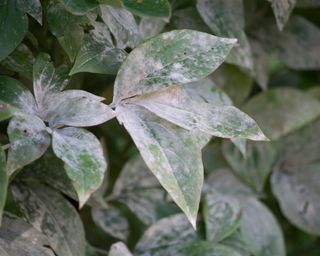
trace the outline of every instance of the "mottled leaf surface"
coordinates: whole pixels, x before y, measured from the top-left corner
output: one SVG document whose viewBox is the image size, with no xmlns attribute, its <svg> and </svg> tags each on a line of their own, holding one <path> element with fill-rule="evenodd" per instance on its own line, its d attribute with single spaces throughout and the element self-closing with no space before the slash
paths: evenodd
<svg viewBox="0 0 320 256">
<path fill-rule="evenodd" d="M 139 32 L 139 36 L 140 40 L 145 40 L 157 35 L 163 30 L 167 22 L 167 21 L 161 18 L 153 17 L 142 17 L 140 20 L 138 27 Z"/>
<path fill-rule="evenodd" d="M 262 192 L 267 178 L 271 171 L 276 158 L 276 150 L 270 143 L 266 142 L 253 142 L 255 143 L 248 142 L 247 144 L 245 157 L 235 146 L 228 142 L 223 143 L 223 153 L 225 158 L 236 174 L 247 184 L 251 186 L 254 190 L 258 192 Z"/>
<path fill-rule="evenodd" d="M 124 213 L 119 209 L 115 207 L 110 206 L 106 209 L 102 208 L 93 208 L 92 211 L 92 217 L 95 224 L 101 228 L 108 234 L 123 241 L 127 241 L 129 236 L 129 223 Z"/>
<path fill-rule="evenodd" d="M 21 10 L 27 13 L 31 16 L 36 20 L 38 21 L 38 23 L 42 25 L 42 9 L 40 0 L 19 0 L 17 1 Z"/>
<path fill-rule="evenodd" d="M 127 47 L 134 48 L 138 42 L 139 38 L 138 26 L 132 13 L 124 9 L 120 8 L 115 8 L 111 6 L 103 5 L 100 7 L 101 13 L 101 17 L 113 35 L 115 39 L 117 48 L 124 49 Z"/>
<path fill-rule="evenodd" d="M 18 7 L 18 1 L 14 0 L 4 0 L 1 2 L 0 15 L 0 61 L 7 57 L 21 42 L 27 32 L 28 28 L 28 22 L 27 17 Z"/>
<path fill-rule="evenodd" d="M 197 242 L 190 245 L 183 249 L 181 254 L 178 255 L 181 256 L 199 256 L 197 255 L 206 256 L 242 256 L 242 254 L 238 252 L 234 249 L 230 247 L 224 246 L 226 245 L 217 244 L 207 241 L 200 241 L 202 242 Z"/>
<path fill-rule="evenodd" d="M 35 116 L 27 115 L 16 115 L 11 119 L 7 130 L 10 141 L 10 148 L 8 154 L 7 172 L 11 174 L 18 169 L 28 164 L 41 157 L 46 151 L 50 144 L 50 137 L 46 130 L 46 127 L 42 120 Z"/>
<path fill-rule="evenodd" d="M 266 139 L 254 120 L 233 106 L 218 106 L 214 107 L 213 104 L 205 103 L 194 101 L 188 97 L 180 86 L 172 86 L 158 91 L 133 98 L 130 102 L 142 106 L 160 117 L 169 121 L 187 130 L 197 130 L 215 136 L 228 138 L 239 137 L 255 140 L 262 140 Z"/>
<path fill-rule="evenodd" d="M 9 181 L 8 180 L 8 176 L 6 170 L 6 164 L 5 153 L 1 145 L 0 148 L 0 225 L 1 227 L 2 214 L 6 201 L 7 189 Z"/>
<path fill-rule="evenodd" d="M 37 114 L 37 108 L 36 103 L 33 96 L 29 90 L 25 87 L 18 81 L 12 78 L 5 76 L 0 76 L 0 100 L 7 105 L 6 107 L 11 109 L 16 112 L 22 112 L 33 115 Z"/>
<path fill-rule="evenodd" d="M 64 161 L 67 174 L 72 181 L 79 198 L 80 207 L 82 207 L 92 193 L 96 191 L 100 186 L 102 184 L 107 165 L 103 153 L 102 146 L 96 137 L 91 133 L 80 128 L 66 127 L 68 128 L 59 129 L 54 131 L 52 145 L 55 154 Z"/>
<path fill-rule="evenodd" d="M 85 14 L 98 6 L 98 1 L 96 0 L 59 0 L 66 9 L 70 12 L 75 15 L 81 15 Z"/>
<path fill-rule="evenodd" d="M 278 200 L 283 214 L 296 226 L 308 233 L 316 235 L 320 235 L 320 224 L 319 217 L 320 208 L 319 197 L 320 193 L 319 186 L 319 175 L 320 171 L 319 154 L 319 140 L 318 133 L 320 126 L 319 117 L 316 121 L 303 128 L 298 131 L 287 136 L 280 141 L 283 146 L 282 153 L 274 169 L 272 176 L 272 189 L 274 194 Z"/>
<path fill-rule="evenodd" d="M 193 132 L 182 129 L 156 116 L 140 107 L 129 104 L 123 106 L 121 105 L 117 107 L 117 117 L 120 122 L 123 123 L 133 139 L 147 165 L 180 208 L 184 211 L 193 226 L 196 224 L 196 218 L 199 206 L 200 197 L 203 180 L 203 169 L 200 151 L 202 147 L 198 135 Z"/>
<path fill-rule="evenodd" d="M 109 256 L 132 256 L 132 255 L 125 244 L 121 242 L 120 242 L 113 244 L 110 249 Z"/>
<path fill-rule="evenodd" d="M 172 85 L 189 83 L 203 78 L 209 74 L 221 64 L 235 43 L 234 39 L 219 38 L 205 33 L 188 30 L 177 30 L 158 35 L 149 40 L 133 50 L 121 67 L 115 81 L 114 104 L 117 104 L 120 100 L 137 95 L 157 90 Z"/>
<path fill-rule="evenodd" d="M 285 256 L 286 254 L 285 249 L 284 238 L 280 227 L 277 221 L 273 215 L 268 208 L 261 203 L 256 199 L 251 197 L 241 199 L 242 214 L 241 221 L 241 232 L 245 242 L 247 243 L 249 249 L 253 255 L 262 256 Z"/>
<path fill-rule="evenodd" d="M 76 57 L 74 65 L 70 72 L 70 75 L 81 72 L 86 72 L 108 74 L 116 74 L 121 64 L 127 56 L 127 54 L 124 50 L 114 47 L 111 37 L 105 24 L 98 22 L 94 22 L 94 29 L 89 34 L 85 36 L 83 44 L 80 49 Z"/>
<path fill-rule="evenodd" d="M 212 31 L 215 35 L 226 37 L 237 38 L 239 45 L 234 48 L 231 52 L 229 58 L 226 60 L 232 63 L 238 65 L 251 72 L 253 69 L 252 54 L 249 42 L 247 37 L 244 31 L 245 23 L 245 18 L 244 13 L 243 4 L 242 0 L 197 0 L 197 9 L 204 21 Z"/>
<path fill-rule="evenodd" d="M 55 191 L 46 187 L 38 185 L 27 185 L 23 183 L 18 183 L 11 186 L 14 199 L 22 212 L 24 217 L 33 227 L 47 236 L 50 245 L 58 255 L 73 256 L 85 256 L 85 239 L 83 226 L 80 218 L 76 210 L 62 195 Z"/>
<path fill-rule="evenodd" d="M 279 30 L 283 30 L 283 29 L 285 25 L 289 19 L 291 13 L 294 8 L 295 4 L 296 4 L 296 0 L 268 0 L 271 4 L 276 20 Z"/>
<path fill-rule="evenodd" d="M 206 230 L 206 239 L 210 241 L 217 242 L 222 240 L 230 235 L 239 227 L 240 223 L 240 211 L 241 211 L 239 202 L 233 197 L 216 192 L 211 191 L 205 195 L 203 207 L 203 212 Z"/>
<path fill-rule="evenodd" d="M 312 97 L 298 90 L 287 88 L 280 88 L 267 91 L 259 94 L 252 98 L 243 108 L 245 112 L 255 119 L 263 131 L 269 138 L 274 140 L 314 120 L 320 113 L 320 103 Z"/>
<path fill-rule="evenodd" d="M 54 252 L 49 248 L 48 249 L 49 244 L 48 240 L 45 236 L 30 225 L 21 219 L 17 217 L 7 213 L 4 217 L 3 222 L 0 229 L 0 252 L 1 256 L 55 256 Z"/>
<path fill-rule="evenodd" d="M 126 205 L 141 221 L 147 225 L 150 225 L 155 222 L 159 218 L 158 213 L 159 209 L 167 207 L 165 204 L 166 194 L 157 179 L 148 168 L 140 156 L 135 156 L 127 162 L 117 180 L 112 193 L 112 197 Z"/>
</svg>

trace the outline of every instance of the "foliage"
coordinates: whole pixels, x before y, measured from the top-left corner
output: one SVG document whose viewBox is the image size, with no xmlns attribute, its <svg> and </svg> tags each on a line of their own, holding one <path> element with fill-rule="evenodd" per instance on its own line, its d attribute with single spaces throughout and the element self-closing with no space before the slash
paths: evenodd
<svg viewBox="0 0 320 256">
<path fill-rule="evenodd" d="M 320 58 L 320 3 L 316 0 L 83 0 L 3 0 L 0 4 L 0 190 L 0 255 L 117 256 L 143 255 L 206 256 L 319 256 L 320 228 L 320 164 L 319 160 L 320 144 L 318 133 L 320 124 Z"/>
</svg>

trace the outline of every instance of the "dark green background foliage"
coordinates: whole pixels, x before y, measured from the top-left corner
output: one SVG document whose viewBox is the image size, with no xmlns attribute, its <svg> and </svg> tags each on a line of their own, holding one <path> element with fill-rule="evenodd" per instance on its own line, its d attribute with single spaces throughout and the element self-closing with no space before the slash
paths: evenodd
<svg viewBox="0 0 320 256">
<path fill-rule="evenodd" d="M 69 256 L 133 256 L 320 256 L 320 244 L 320 0 L 27 0 L 0 0 L 0 164 L 0 256 L 30 256 L 46 255 Z"/>
</svg>

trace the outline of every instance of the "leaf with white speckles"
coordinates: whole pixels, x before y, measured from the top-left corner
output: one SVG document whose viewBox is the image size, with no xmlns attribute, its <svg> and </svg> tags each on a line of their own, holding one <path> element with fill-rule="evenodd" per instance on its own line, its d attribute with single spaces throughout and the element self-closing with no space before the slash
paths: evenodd
<svg viewBox="0 0 320 256">
<path fill-rule="evenodd" d="M 158 210 L 167 207 L 165 200 L 167 193 L 164 191 L 156 177 L 152 174 L 142 159 L 139 155 L 130 159 L 123 168 L 115 184 L 111 197 L 125 204 L 141 221 L 147 225 L 150 225 L 155 222 L 161 216 L 158 216 Z"/>
<path fill-rule="evenodd" d="M 138 28 L 139 30 L 140 40 L 145 40 L 157 35 L 164 29 L 166 24 L 167 24 L 167 21 L 161 18 L 153 17 L 142 17 L 140 20 Z"/>
<path fill-rule="evenodd" d="M 299 128 L 315 119 L 316 117 L 320 115 L 320 103 L 316 99 L 301 91 L 288 88 L 278 88 L 261 93 L 252 98 L 248 102 L 243 108 L 243 110 L 256 120 L 259 124 L 261 128 L 269 138 L 275 140 L 288 133 Z"/>
<path fill-rule="evenodd" d="M 63 102 L 61 97 L 60 105 L 53 104 L 57 107 L 51 110 L 51 116 L 49 122 L 50 127 L 70 126 L 85 127 L 98 125 L 107 121 L 111 119 L 115 116 L 114 111 L 107 105 L 91 97 L 81 96 L 76 97 L 67 97 Z M 67 94 L 60 93 L 55 97 L 60 97 Z"/>
<path fill-rule="evenodd" d="M 38 23 L 42 25 L 42 9 L 40 0 L 18 0 L 19 8 L 21 8 L 21 10 L 27 13 L 31 16 L 36 20 L 38 21 Z"/>
<path fill-rule="evenodd" d="M 35 116 L 29 115 L 15 115 L 10 121 L 7 132 L 8 132 L 10 143 L 10 148 L 8 154 L 7 172 L 11 174 L 18 169 L 34 161 L 42 156 L 46 151 L 50 144 L 50 137 L 47 132 L 46 127 L 42 120 Z"/>
<path fill-rule="evenodd" d="M 8 176 L 6 170 L 6 166 L 5 153 L 0 144 L 0 225 L 1 227 L 2 214 L 6 201 L 7 190 L 8 184 Z"/>
<path fill-rule="evenodd" d="M 270 142 L 247 142 L 247 151 L 245 156 L 240 152 L 230 143 L 226 141 L 223 145 L 223 154 L 225 158 L 234 171 L 246 184 L 250 185 L 253 189 L 259 193 L 263 191 L 266 182 L 269 175 L 271 171 L 276 158 L 276 149 L 272 146 Z"/>
<path fill-rule="evenodd" d="M 280 227 L 277 221 L 269 209 L 256 199 L 252 197 L 241 198 L 240 202 L 242 209 L 241 225 L 240 229 L 244 240 L 247 244 L 249 249 L 253 255 L 262 256 L 286 256 L 285 249 L 284 238 Z"/>
<path fill-rule="evenodd" d="M 196 241 L 200 240 L 200 236 L 190 225 L 184 215 L 178 214 L 162 219 L 148 228 L 139 241 L 135 248 L 135 255 L 150 255 L 155 256 L 168 255 L 172 255 L 181 256 L 180 252 L 182 248 Z"/>
<path fill-rule="evenodd" d="M 79 51 L 76 57 L 74 65 L 70 71 L 70 75 L 81 72 L 86 72 L 108 74 L 116 74 L 121 64 L 127 56 L 127 54 L 124 50 L 114 47 L 111 37 L 109 33 L 108 29 L 105 24 L 98 22 L 93 22 L 94 28 L 89 34 L 85 36 L 84 42 Z"/>
<path fill-rule="evenodd" d="M 152 38 L 133 50 L 121 67 L 118 73 L 115 83 L 114 99 L 113 100 L 114 104 L 118 104 L 123 99 L 145 93 L 154 91 L 171 85 L 188 83 L 202 79 L 216 69 L 224 60 L 236 41 L 235 39 L 220 38 L 205 33 L 189 30 L 177 30 L 165 33 Z"/>
<path fill-rule="evenodd" d="M 231 247 L 225 246 L 226 245 L 212 243 L 211 241 L 200 241 L 187 246 L 183 249 L 181 254 L 174 256 L 200 256 L 198 255 L 205 256 L 244 256 Z"/>
<path fill-rule="evenodd" d="M 28 20 L 26 15 L 18 8 L 18 4 L 17 0 L 4 0 L 1 2 L 0 15 L 0 61 L 6 57 L 20 44 L 28 30 Z"/>
<path fill-rule="evenodd" d="M 109 206 L 108 208 L 93 208 L 92 211 L 92 218 L 96 225 L 100 227 L 102 229 L 108 234 L 123 241 L 127 241 L 129 237 L 129 223 L 124 213 L 119 209 L 118 208 Z"/>
<path fill-rule="evenodd" d="M 15 200 L 24 217 L 33 227 L 47 236 L 50 245 L 58 255 L 71 256 L 85 256 L 85 236 L 82 222 L 75 208 L 58 192 L 49 188 L 38 184 L 34 185 L 31 184 L 27 185 L 23 183 L 15 183 L 11 185 L 12 194 Z"/>
<path fill-rule="evenodd" d="M 206 232 L 206 236 L 207 240 L 211 241 L 218 242 L 231 235 L 240 225 L 240 211 L 241 211 L 239 202 L 233 197 L 228 195 L 225 195 L 215 191 L 211 191 L 205 195 L 203 207 L 203 213 L 205 222 Z"/>
<path fill-rule="evenodd" d="M 281 139 L 281 144 L 283 148 L 273 172 L 271 180 L 272 189 L 273 193 L 278 200 L 281 209 L 283 213 L 289 221 L 299 228 L 308 233 L 316 235 L 320 235 L 320 221 L 319 217 L 320 211 L 320 203 L 319 199 L 320 195 L 320 170 L 319 155 L 320 151 L 319 144 L 319 139 L 320 119 L 317 120 L 297 131 Z"/>
<path fill-rule="evenodd" d="M 18 73 L 26 78 L 30 80 L 32 80 L 32 74 L 33 64 L 35 60 L 33 55 L 29 48 L 24 44 L 20 44 L 8 57 L 1 62 L 1 65 L 9 69 Z"/>
<path fill-rule="evenodd" d="M 111 6 L 105 5 L 100 6 L 101 13 L 101 17 L 115 38 L 117 48 L 124 49 L 127 47 L 134 48 L 139 40 L 139 36 L 138 27 L 134 17 L 130 12 L 124 9 L 120 8 L 115 8 Z"/>
<path fill-rule="evenodd" d="M 51 97 L 52 95 L 61 91 L 65 88 L 68 82 L 67 73 L 65 67 L 61 67 L 56 69 L 55 68 L 50 60 L 50 56 L 46 54 L 42 53 L 37 56 L 37 57 L 33 67 L 33 87 L 36 101 L 38 106 L 39 111 L 43 116 L 42 112 L 46 112 L 47 110 L 48 101 L 52 101 Z"/>
<path fill-rule="evenodd" d="M 91 10 L 92 10 L 98 6 L 98 1 L 96 0 L 59 0 L 64 7 L 70 12 L 75 15 L 82 15 L 87 13 Z"/>
<path fill-rule="evenodd" d="M 193 101 L 183 90 L 183 87 L 177 86 L 171 86 L 155 92 L 135 97 L 127 101 L 129 102 L 143 107 L 147 109 L 160 117 L 169 121 L 187 130 L 197 130 L 215 136 L 227 138 L 232 138 L 237 137 L 246 138 L 254 140 L 265 140 L 266 138 L 261 131 L 255 121 L 235 107 L 229 105 L 225 106 L 221 106 L 220 100 L 215 107 L 214 103 L 202 103 L 197 101 Z"/>
<path fill-rule="evenodd" d="M 252 54 L 249 42 L 247 37 L 244 31 L 245 25 L 245 19 L 242 0 L 198 0 L 196 5 L 199 12 L 204 21 L 212 31 L 215 34 L 219 36 L 230 37 L 238 39 L 239 45 L 234 48 L 231 52 L 227 60 L 231 63 L 235 64 L 242 67 L 251 73 L 253 69 Z"/>
<path fill-rule="evenodd" d="M 37 109 L 36 103 L 33 96 L 30 91 L 26 88 L 18 81 L 12 78 L 5 76 L 0 76 L 0 101 L 6 105 L 5 108 L 10 108 L 14 112 L 21 112 L 26 113 L 32 115 L 36 115 Z"/>
<path fill-rule="evenodd" d="M 13 215 L 7 213 L 4 216 L 3 222 L 0 229 L 0 256 L 53 256 L 55 255 L 52 250 L 48 248 L 49 244 L 48 240 L 45 236 L 23 220 Z"/>
<path fill-rule="evenodd" d="M 111 256 L 132 256 L 132 255 L 124 243 L 120 242 L 113 244 L 110 249 L 110 251 L 108 255 Z"/>
<path fill-rule="evenodd" d="M 65 169 L 69 177 L 72 181 L 79 198 L 80 207 L 82 207 L 89 198 L 91 194 L 97 190 L 103 182 L 104 174 L 107 168 L 107 164 L 103 154 L 102 146 L 96 137 L 91 133 L 85 130 L 78 128 L 69 127 L 56 130 L 53 133 L 52 145 L 55 154 L 65 162 Z"/>
<path fill-rule="evenodd" d="M 161 184 L 168 192 L 176 203 L 184 212 L 195 228 L 197 214 L 199 206 L 202 185 L 203 183 L 203 168 L 201 158 L 201 151 L 202 145 L 194 132 L 185 130 L 166 121 L 157 117 L 143 108 L 130 104 L 119 105 L 116 110 L 118 120 L 123 123 L 133 139 L 147 165 L 157 178 Z"/>
<path fill-rule="evenodd" d="M 271 4 L 276 20 L 279 30 L 283 30 L 283 29 L 285 25 L 289 19 L 291 13 L 294 8 L 295 4 L 296 4 L 296 0 L 268 0 Z"/>
</svg>

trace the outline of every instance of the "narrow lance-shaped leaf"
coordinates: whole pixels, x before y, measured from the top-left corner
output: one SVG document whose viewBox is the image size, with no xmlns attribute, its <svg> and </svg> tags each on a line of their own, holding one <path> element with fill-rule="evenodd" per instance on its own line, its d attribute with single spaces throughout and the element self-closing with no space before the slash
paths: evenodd
<svg viewBox="0 0 320 256">
<path fill-rule="evenodd" d="M 285 25 L 289 19 L 291 13 L 294 8 L 295 4 L 296 4 L 296 0 L 268 0 L 271 4 L 276 20 L 279 30 L 283 30 L 283 29 Z"/>
<path fill-rule="evenodd" d="M 184 211 L 191 223 L 195 227 L 201 192 L 203 181 L 203 168 L 201 158 L 201 146 L 195 132 L 187 131 L 153 115 L 149 112 L 140 107 L 132 105 L 117 106 L 117 117 L 120 122 L 123 123 L 133 139 L 147 165 L 180 208 Z"/>
<path fill-rule="evenodd" d="M 5 152 L 4 151 L 1 145 L 0 146 L 0 225 L 1 227 L 2 214 L 6 201 L 7 190 L 8 184 L 8 176 L 6 170 Z"/>
<path fill-rule="evenodd" d="M 126 98 L 153 91 L 172 85 L 189 83 L 205 77 L 218 67 L 224 60 L 236 41 L 235 39 L 220 38 L 205 33 L 188 30 L 178 30 L 161 34 L 147 41 L 132 51 L 121 67 L 116 78 L 113 104 L 118 104 L 118 102 Z"/>
<path fill-rule="evenodd" d="M 49 248 L 49 244 L 48 240 L 45 235 L 41 233 L 23 220 L 13 215 L 6 213 L 4 216 L 3 222 L 0 228 L 0 256 L 54 256 L 54 252 Z"/>
<path fill-rule="evenodd" d="M 55 154 L 65 162 L 65 169 L 72 182 L 75 189 L 78 195 L 80 206 L 81 208 L 89 198 L 91 194 L 97 190 L 100 186 L 102 184 L 107 165 L 103 153 L 101 145 L 97 138 L 91 133 L 85 130 L 78 128 L 69 127 L 61 129 L 55 130 L 53 134 L 52 146 Z"/>
<path fill-rule="evenodd" d="M 42 120 L 35 116 L 27 115 L 15 115 L 11 120 L 9 124 L 7 132 L 8 132 L 10 143 L 10 148 L 8 154 L 8 158 L 7 169 L 9 174 L 11 174 L 18 169 L 28 164 L 41 157 L 45 153 L 47 149 L 50 144 L 50 137 Z"/>
<path fill-rule="evenodd" d="M 1 2 L 0 15 L 0 61 L 9 55 L 20 43 L 23 39 L 28 30 L 28 21 L 27 16 L 19 9 L 18 0 L 4 0 Z"/>
<path fill-rule="evenodd" d="M 83 226 L 80 218 L 75 208 L 60 194 L 56 191 L 44 186 L 19 183 L 15 183 L 11 186 L 14 199 L 22 213 L 24 218 L 38 230 L 47 236 L 50 246 L 53 248 L 57 255 L 72 256 L 85 256 L 85 238 Z"/>
<path fill-rule="evenodd" d="M 255 140 L 264 140 L 266 139 L 254 120 L 233 106 L 215 106 L 212 104 L 194 101 L 186 95 L 181 87 L 177 86 L 172 86 L 153 93 L 147 94 L 133 98 L 130 102 L 142 106 L 160 117 L 165 119 L 188 130 L 198 130 L 215 136 L 228 138 L 239 137 Z"/>
</svg>

